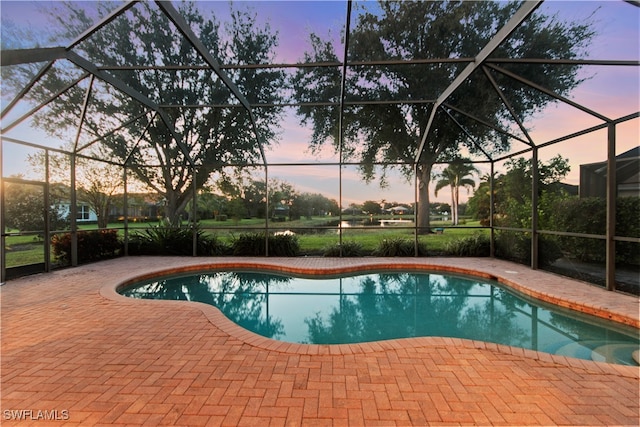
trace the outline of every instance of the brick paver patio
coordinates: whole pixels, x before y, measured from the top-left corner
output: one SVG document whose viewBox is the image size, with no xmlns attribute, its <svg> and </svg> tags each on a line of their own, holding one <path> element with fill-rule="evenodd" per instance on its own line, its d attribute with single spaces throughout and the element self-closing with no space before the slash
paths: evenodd
<svg viewBox="0 0 640 427">
<path fill-rule="evenodd" d="M 328 346 L 291 344 L 261 338 L 232 324 L 216 309 L 199 303 L 131 300 L 116 294 L 115 286 L 134 277 L 167 268 L 189 269 L 204 262 L 220 267 L 268 265 L 283 270 L 316 272 L 382 266 L 434 267 L 456 271 L 468 269 L 508 282 L 523 292 L 639 327 L 639 298 L 609 292 L 551 274 L 492 259 L 431 259 L 222 258 L 218 259 L 129 257 L 9 281 L 1 289 L 2 352 L 1 391 L 2 425 L 227 425 L 232 426 L 313 425 L 639 425 L 639 369 L 556 356 L 479 342 L 444 338 L 420 338 L 351 345 Z M 28 417 L 27 421 L 15 421 L 16 416 Z"/>
</svg>

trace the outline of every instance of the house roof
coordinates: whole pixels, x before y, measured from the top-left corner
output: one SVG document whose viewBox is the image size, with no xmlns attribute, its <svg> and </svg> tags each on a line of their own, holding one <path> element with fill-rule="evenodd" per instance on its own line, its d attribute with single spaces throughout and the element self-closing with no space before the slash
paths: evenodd
<svg viewBox="0 0 640 427">
<path fill-rule="evenodd" d="M 621 183 L 639 174 L 640 172 L 640 146 L 637 146 L 617 156 L 616 157 L 616 180 Z M 580 165 L 582 171 L 588 171 L 594 174 L 606 177 L 607 165 L 607 161 L 593 163 Z"/>
</svg>

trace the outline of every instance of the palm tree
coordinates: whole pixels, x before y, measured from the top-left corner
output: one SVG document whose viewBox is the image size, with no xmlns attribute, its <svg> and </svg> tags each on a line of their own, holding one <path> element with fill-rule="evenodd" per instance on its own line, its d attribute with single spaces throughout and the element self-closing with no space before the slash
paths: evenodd
<svg viewBox="0 0 640 427">
<path fill-rule="evenodd" d="M 470 159 L 460 158 L 456 158 L 445 168 L 439 176 L 440 178 L 436 184 L 434 194 L 436 197 L 439 190 L 447 186 L 451 187 L 452 213 L 452 225 L 458 225 L 459 187 L 467 187 L 467 191 L 471 188 L 475 188 L 475 181 L 467 177 L 474 173 L 480 173 L 470 162 Z"/>
</svg>

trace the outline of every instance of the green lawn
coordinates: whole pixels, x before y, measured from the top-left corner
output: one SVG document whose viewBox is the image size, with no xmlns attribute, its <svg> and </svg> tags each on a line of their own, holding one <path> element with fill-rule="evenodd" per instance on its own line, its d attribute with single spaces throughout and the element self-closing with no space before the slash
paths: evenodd
<svg viewBox="0 0 640 427">
<path fill-rule="evenodd" d="M 8 236 L 6 239 L 6 244 L 5 248 L 6 252 L 6 266 L 11 267 L 34 264 L 43 263 L 44 261 L 44 241 L 35 235 L 26 235 L 24 236 Z"/>
<path fill-rule="evenodd" d="M 328 217 L 317 217 L 310 219 L 269 223 L 269 231 L 274 232 L 280 230 L 293 230 L 298 236 L 302 255 L 321 255 L 324 248 L 339 243 L 339 236 L 337 227 L 327 227 Z M 364 229 L 357 227 L 343 228 L 342 241 L 357 241 L 366 253 L 371 253 L 383 239 L 397 238 L 414 239 L 414 231 L 410 228 L 403 228 L 397 225 Z M 6 241 L 6 266 L 11 267 L 44 262 L 44 243 L 36 236 L 28 236 L 7 236 Z M 199 223 L 201 228 L 223 240 L 230 243 L 234 237 L 245 232 L 260 232 L 264 229 L 265 219 L 244 219 L 237 222 L 231 219 L 226 221 L 203 220 Z M 443 234 L 432 234 L 419 236 L 419 241 L 425 244 L 430 253 L 438 253 L 444 250 L 446 242 L 480 233 L 488 233 L 487 229 L 470 228 L 480 224 L 476 221 L 468 221 L 467 224 L 457 227 L 444 229 Z M 131 222 L 129 226 L 130 233 L 140 229 L 157 226 L 158 222 Z M 118 229 L 120 235 L 124 237 L 124 223 L 111 223 L 108 228 Z M 95 225 L 79 225 L 79 230 L 97 230 Z M 432 228 L 450 225 L 441 221 L 432 221 Z"/>
</svg>

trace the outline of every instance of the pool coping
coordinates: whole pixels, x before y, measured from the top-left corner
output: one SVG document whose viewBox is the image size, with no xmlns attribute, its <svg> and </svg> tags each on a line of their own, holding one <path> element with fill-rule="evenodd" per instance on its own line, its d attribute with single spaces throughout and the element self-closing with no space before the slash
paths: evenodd
<svg viewBox="0 0 640 427">
<path fill-rule="evenodd" d="M 495 281 L 531 298 L 640 329 L 640 299 L 632 296 L 611 292 L 572 279 L 501 260 L 478 258 L 467 259 L 463 258 L 340 258 L 336 259 L 318 258 L 237 258 L 231 259 L 167 258 L 167 261 L 179 259 L 180 263 L 168 262 L 166 267 L 159 269 L 142 269 L 130 273 L 126 279 L 102 285 L 99 291 L 102 297 L 122 303 L 133 304 L 184 304 L 184 301 L 148 300 L 131 299 L 118 293 L 118 289 L 135 282 L 169 274 L 177 274 L 209 270 L 221 271 L 237 269 L 248 270 L 261 270 L 305 276 L 400 270 L 443 272 L 478 277 Z M 626 377 L 640 378 L 640 367 L 619 365 L 573 358 L 487 342 L 464 339 L 441 337 L 428 337 L 406 338 L 364 343 L 327 345 L 290 343 L 267 338 L 247 330 L 231 321 L 217 307 L 197 302 L 190 302 L 192 306 L 199 308 L 212 325 L 248 345 L 271 351 L 309 355 L 342 355 L 359 354 L 411 347 L 456 345 L 464 348 L 487 350 L 604 373 L 612 373 Z"/>
</svg>

